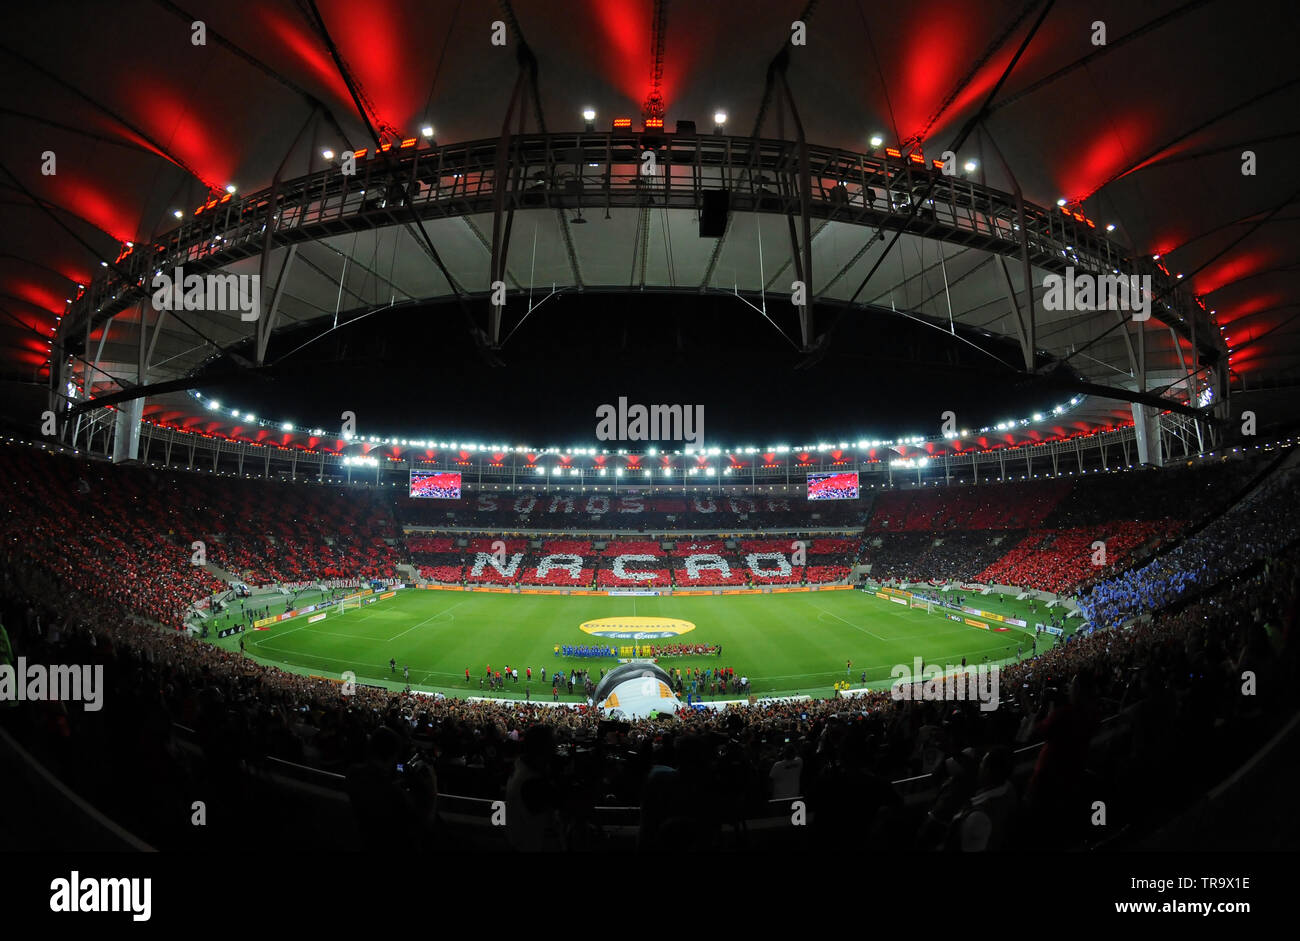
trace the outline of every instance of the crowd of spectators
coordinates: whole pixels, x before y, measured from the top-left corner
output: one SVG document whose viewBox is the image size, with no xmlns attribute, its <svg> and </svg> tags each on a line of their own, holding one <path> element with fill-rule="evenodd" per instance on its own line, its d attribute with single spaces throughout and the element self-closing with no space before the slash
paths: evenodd
<svg viewBox="0 0 1300 941">
<path fill-rule="evenodd" d="M 407 542 L 411 558 L 421 578 L 442 584 L 520 586 L 562 588 L 736 588 L 775 585 L 829 584 L 846 580 L 858 552 L 859 540 L 841 537 L 746 539 L 731 542 L 721 539 L 640 540 L 632 539 L 529 539 L 463 535 L 455 536 L 409 535 Z"/>
<path fill-rule="evenodd" d="M 860 561 L 870 565 L 872 577 L 881 581 L 898 580 L 918 581 L 932 579 L 970 581 L 991 564 L 1001 558 L 1020 536 L 1020 532 L 995 530 L 983 532 L 946 532 L 941 534 L 914 532 L 867 534 Z"/>
<path fill-rule="evenodd" d="M 1266 483 L 1233 508 L 1175 546 L 1147 562 L 1093 585 L 1080 599 L 1080 606 L 1093 625 L 1112 626 L 1145 612 L 1167 606 L 1193 590 L 1212 584 L 1284 548 L 1300 534 L 1300 473 L 1289 469 Z"/>
<path fill-rule="evenodd" d="M 870 508 L 870 495 L 851 501 L 810 502 L 801 495 L 785 497 L 707 493 L 681 496 L 638 494 L 625 488 L 610 494 L 556 490 L 520 490 L 512 492 L 466 491 L 460 500 L 425 500 L 396 497 L 395 516 L 410 525 L 513 531 L 529 528 L 548 531 L 616 530 L 629 532 L 668 531 L 675 528 L 726 531 L 826 528 L 858 529 L 866 522 Z"/>
<path fill-rule="evenodd" d="M 860 560 L 871 565 L 871 577 L 883 580 L 956 580 L 1005 585 L 1070 595 L 1126 568 L 1133 560 L 1159 551 L 1195 522 L 1217 513 L 1277 456 L 1263 453 L 1220 456 L 1186 466 L 1079 476 L 1072 481 L 1048 480 L 888 492 L 877 496 Z"/>
<path fill-rule="evenodd" d="M 104 663 L 113 709 L 94 713 L 45 702 L 29 702 L 4 717 L 66 777 L 162 842 L 186 839 L 161 813 L 185 807 L 195 792 L 240 794 L 242 779 L 277 758 L 347 775 L 364 839 L 382 845 L 390 818 L 371 816 L 365 781 L 381 792 L 391 757 L 417 754 L 442 792 L 509 801 L 521 767 L 551 786 L 541 844 L 580 847 L 591 831 L 597 805 L 639 805 L 642 846 L 648 849 L 716 848 L 724 827 L 763 810 L 772 797 L 804 796 L 813 810 L 812 841 L 832 847 L 847 838 L 885 847 L 968 849 L 1075 845 L 1088 838 L 1088 805 L 1103 793 L 1133 822 L 1172 803 L 1268 734 L 1278 707 L 1295 700 L 1297 602 L 1300 597 L 1300 474 L 1283 470 L 1227 513 L 1188 532 L 1200 504 L 1178 510 L 1183 541 L 1149 562 L 1098 583 L 1081 599 L 1095 629 L 1002 670 L 1000 708 L 985 713 L 974 703 L 895 701 L 886 693 L 687 710 L 675 716 L 610 723 L 591 707 L 439 698 L 359 686 L 348 696 L 332 681 L 283 672 L 173 631 L 183 606 L 216 586 L 192 557 L 194 538 L 217 544 L 265 513 L 273 522 L 268 547 L 295 527 L 383 572 L 397 554 L 368 555 L 396 523 L 379 508 L 321 488 L 299 500 L 293 485 L 231 483 L 230 510 L 205 502 L 201 478 L 79 462 L 31 448 L 0 451 L 0 480 L 13 496 L 0 518 L 1 612 L 16 653 L 55 662 Z M 936 791 L 923 814 L 906 805 L 894 781 L 923 775 Z M 180 758 L 172 740 L 177 725 L 193 730 L 203 761 L 195 766 Z M 1039 744 L 1034 770 L 1021 782 L 1014 774 L 1013 748 Z M 1176 539 L 1158 516 L 1132 520 L 1142 535 Z M 1107 718 L 1119 723 L 1103 748 L 1093 736 Z M 1242 696 L 1241 674 L 1259 676 L 1258 696 Z M 1210 477 L 1191 475 L 1170 488 L 1199 490 Z M 1232 469 L 1230 484 L 1249 480 L 1250 467 Z"/>
<path fill-rule="evenodd" d="M 952 530 L 989 530 L 1026 529 L 1040 523 L 1053 508 L 1071 492 L 1071 481 L 1050 480 L 1009 482 L 887 491 L 876 496 L 868 532 L 942 532 Z"/>
<path fill-rule="evenodd" d="M 1113 571 L 1141 549 L 1153 550 L 1179 530 L 1184 523 L 1171 520 L 1147 521 L 1119 520 L 1087 528 L 1064 530 L 1038 529 L 1028 534 L 1001 557 L 974 576 L 975 582 L 1021 586 L 1062 594 L 1072 593 L 1080 584 L 1105 572 Z"/>
<path fill-rule="evenodd" d="M 346 774 L 351 788 L 373 757 L 419 756 L 442 793 L 509 799 L 512 778 L 529 755 L 553 790 L 546 846 L 581 848 L 595 825 L 597 805 L 640 805 L 641 846 L 648 849 L 717 847 L 727 826 L 764 811 L 770 798 L 802 796 L 812 810 L 810 837 L 814 844 L 969 850 L 1074 845 L 1089 837 L 1089 803 L 1102 794 L 1118 816 L 1135 821 L 1173 802 L 1265 736 L 1278 704 L 1294 700 L 1295 634 L 1300 568 L 1293 550 L 1187 605 L 1117 629 L 1095 631 L 1002 670 L 1000 708 L 984 713 L 974 702 L 894 702 L 887 693 L 688 710 L 675 716 L 611 723 L 591 708 L 426 697 L 360 686 L 347 697 L 334 682 L 282 672 L 129 616 L 111 599 L 50 590 L 62 582 L 32 559 L 10 558 L 3 584 L 3 615 L 17 652 L 59 662 L 104 662 L 112 708 L 91 714 L 56 703 L 27 703 L 24 735 L 37 737 L 43 757 L 153 839 L 186 839 L 181 826 L 164 827 L 162 814 L 186 807 L 200 776 L 202 793 L 240 793 L 240 779 L 277 758 Z M 351 789 L 364 845 L 382 845 L 396 838 L 374 825 L 365 796 Z M 172 746 L 174 723 L 193 730 L 204 761 L 187 765 Z M 908 806 L 896 781 L 920 775 L 934 788 L 923 807 Z M 1029 776 L 1015 777 L 1012 749 L 1042 742 Z M 673 774 L 691 788 L 688 801 L 663 790 L 656 774 Z M 1242 697 L 1239 676 L 1247 668 L 1259 676 L 1260 697 Z M 1121 729 L 1100 746 L 1092 734 L 1115 715 Z"/>
</svg>

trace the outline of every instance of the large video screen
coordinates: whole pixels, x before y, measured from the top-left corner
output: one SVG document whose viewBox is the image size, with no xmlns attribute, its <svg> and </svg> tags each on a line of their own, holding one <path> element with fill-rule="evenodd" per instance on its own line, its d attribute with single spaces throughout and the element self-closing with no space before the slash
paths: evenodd
<svg viewBox="0 0 1300 941">
<path fill-rule="evenodd" d="M 806 497 L 810 500 L 828 500 L 857 499 L 859 495 L 859 476 L 856 472 L 814 473 L 807 475 L 808 493 Z"/>
<path fill-rule="evenodd" d="M 412 469 L 410 473 L 410 497 L 417 498 L 452 499 L 460 499 L 462 476 L 460 472 L 452 472 Z"/>
</svg>

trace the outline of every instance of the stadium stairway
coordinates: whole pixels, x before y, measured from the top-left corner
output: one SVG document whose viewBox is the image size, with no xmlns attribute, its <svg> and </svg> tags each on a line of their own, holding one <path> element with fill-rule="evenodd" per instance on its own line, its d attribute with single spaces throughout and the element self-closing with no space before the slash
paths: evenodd
<svg viewBox="0 0 1300 941">
<path fill-rule="evenodd" d="M 220 580 L 227 585 L 237 581 L 244 582 L 243 578 L 215 564 L 209 562 L 200 567 L 214 577 Z"/>
</svg>

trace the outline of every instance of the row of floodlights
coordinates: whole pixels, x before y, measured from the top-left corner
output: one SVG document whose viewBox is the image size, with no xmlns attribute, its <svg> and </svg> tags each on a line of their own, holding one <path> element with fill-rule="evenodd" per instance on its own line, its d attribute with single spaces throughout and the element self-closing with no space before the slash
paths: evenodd
<svg viewBox="0 0 1300 941">
<path fill-rule="evenodd" d="M 340 436 L 346 441 L 391 446 L 464 450 L 468 452 L 523 453 L 562 453 L 577 456 L 589 456 L 611 453 L 608 449 L 515 446 L 372 436 L 359 436 L 346 432 Z M 859 449 L 922 444 L 931 439 L 919 435 L 895 439 L 859 439 L 855 444 L 843 440 L 837 444 L 823 443 L 797 446 L 779 445 L 760 448 L 749 446 L 742 448 L 726 449 L 726 453 L 754 454 L 758 453 L 827 452 L 855 447 Z M 219 400 L 207 398 L 196 391 L 190 393 L 210 411 L 225 413 L 236 420 L 265 427 L 275 427 L 276 422 L 259 419 L 254 413 L 232 408 L 224 410 Z M 1046 420 L 1046 413 L 1035 412 L 1031 417 L 1001 422 L 978 429 L 980 434 L 1010 430 Z M 322 436 L 328 432 L 321 428 L 308 429 L 295 426 L 291 421 L 278 422 L 281 431 Z M 687 447 L 670 453 L 718 457 L 725 449 Z M 1082 396 L 1074 396 L 1066 403 L 1051 408 L 1051 415 L 1058 416 L 1082 402 Z M 970 429 L 963 429 L 958 440 L 972 436 Z M 654 456 L 660 452 L 653 446 L 646 449 L 647 455 Z M 626 454 L 628 449 L 618 449 L 613 453 Z"/>
</svg>

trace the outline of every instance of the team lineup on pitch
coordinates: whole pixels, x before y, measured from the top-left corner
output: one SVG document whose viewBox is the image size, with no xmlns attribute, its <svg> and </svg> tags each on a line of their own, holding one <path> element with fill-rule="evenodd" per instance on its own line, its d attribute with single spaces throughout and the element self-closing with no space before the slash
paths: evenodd
<svg viewBox="0 0 1300 941">
<path fill-rule="evenodd" d="M 594 678 L 627 657 L 570 657 L 556 651 L 566 645 L 593 644 L 603 634 L 616 654 L 641 653 L 634 645 L 663 644 L 687 633 L 693 644 L 721 647 L 724 655 L 661 656 L 658 663 L 669 671 L 729 668 L 748 678 L 751 695 L 828 695 L 841 683 L 853 687 L 886 685 L 897 664 L 911 665 L 915 657 L 943 667 L 1012 661 L 1052 642 L 1048 635 L 1015 630 L 998 633 L 961 624 L 922 610 L 895 607 L 866 592 L 846 591 L 740 596 L 589 597 L 408 590 L 380 602 L 339 614 L 333 605 L 319 622 L 300 617 L 214 641 L 227 649 L 240 650 L 257 661 L 294 672 L 333 678 L 351 670 L 358 682 L 456 695 L 488 694 L 477 685 L 487 666 L 517 669 L 520 680 L 507 680 L 496 696 L 550 701 L 555 671 L 588 670 Z M 980 603 L 1013 616 L 1029 614 L 1027 603 L 991 596 Z M 561 686 L 560 701 L 586 701 L 580 690 L 571 695 Z M 670 630 L 644 629 L 658 624 Z"/>
</svg>

